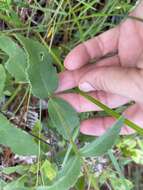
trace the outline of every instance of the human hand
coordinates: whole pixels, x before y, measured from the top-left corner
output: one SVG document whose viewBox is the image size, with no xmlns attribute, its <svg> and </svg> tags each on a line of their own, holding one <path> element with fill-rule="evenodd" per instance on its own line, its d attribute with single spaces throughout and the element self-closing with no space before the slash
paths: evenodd
<svg viewBox="0 0 143 190">
<path fill-rule="evenodd" d="M 115 108 L 133 100 L 137 103 L 128 108 L 124 113 L 125 116 L 137 124 L 143 127 L 143 23 L 134 19 L 129 18 L 116 27 L 102 34 L 79 45 L 72 50 L 68 55 L 65 60 L 64 65 L 67 70 L 59 74 L 59 80 L 60 78 L 59 87 L 57 92 L 61 92 L 65 90 L 70 89 L 77 86 L 82 90 L 89 93 L 92 96 L 98 99 L 105 104 L 111 108 Z M 101 135 L 109 127 L 114 123 L 115 119 L 111 117 L 106 117 L 102 118 L 97 118 L 84 121 L 81 124 L 80 131 L 85 134 L 92 135 Z M 101 110 L 95 105 L 87 100 L 83 97 L 77 94 L 72 93 L 64 94 L 60 93 L 59 96 L 69 102 L 78 112 L 95 111 Z M 130 14 L 133 16 L 143 18 L 143 2 Z M 129 134 L 133 132 L 132 130 L 127 127 L 123 127 L 121 134 Z M 109 58 L 99 59 L 111 52 L 116 52 L 116 54 Z M 95 64 L 88 63 L 93 59 L 96 59 L 100 60 Z"/>
</svg>

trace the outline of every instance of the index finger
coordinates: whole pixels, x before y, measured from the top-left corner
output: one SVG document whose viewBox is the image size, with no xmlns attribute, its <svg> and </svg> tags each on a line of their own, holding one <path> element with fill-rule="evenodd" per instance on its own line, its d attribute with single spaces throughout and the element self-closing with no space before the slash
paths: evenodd
<svg viewBox="0 0 143 190">
<path fill-rule="evenodd" d="M 96 59 L 98 59 L 102 57 L 111 52 L 117 51 L 118 47 L 119 28 L 120 27 L 116 27 L 106 32 L 85 42 L 80 44 L 71 51 L 67 56 L 64 63 L 65 67 L 69 70 L 74 70 L 79 68 L 88 63 L 90 60 L 98 58 Z"/>
</svg>

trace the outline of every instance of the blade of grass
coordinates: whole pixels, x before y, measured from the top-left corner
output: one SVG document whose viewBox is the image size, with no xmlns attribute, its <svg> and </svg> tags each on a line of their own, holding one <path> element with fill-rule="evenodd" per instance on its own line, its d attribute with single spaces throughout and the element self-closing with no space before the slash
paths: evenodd
<svg viewBox="0 0 143 190">
<path fill-rule="evenodd" d="M 70 144 L 65 155 L 63 163 L 62 164 L 63 169 L 65 165 L 68 160 L 70 153 L 72 149 L 72 144 Z M 73 141 L 74 143 L 79 133 L 79 128 L 77 128 L 74 133 L 73 136 Z"/>
<path fill-rule="evenodd" d="M 100 102 L 100 101 L 96 99 L 91 96 L 90 97 L 87 93 L 83 92 L 78 89 L 75 90 L 75 91 L 90 101 L 95 104 L 107 113 L 113 117 L 117 119 L 119 119 L 121 115 L 104 104 Z M 128 126 L 133 129 L 141 135 L 143 135 L 143 129 L 139 126 L 131 121 L 127 119 L 125 119 L 124 123 Z"/>
<path fill-rule="evenodd" d="M 84 41 L 83 35 L 83 31 L 79 21 L 78 20 L 76 14 L 75 16 L 75 12 L 74 12 L 69 0 L 68 0 L 71 14 L 73 15 L 73 17 L 75 24 L 76 24 L 80 34 L 79 37 L 80 37 L 80 41 Z"/>
</svg>

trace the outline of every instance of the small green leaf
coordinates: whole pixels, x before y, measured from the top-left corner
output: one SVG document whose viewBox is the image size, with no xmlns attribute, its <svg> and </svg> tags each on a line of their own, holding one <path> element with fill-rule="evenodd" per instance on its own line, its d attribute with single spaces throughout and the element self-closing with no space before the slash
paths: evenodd
<svg viewBox="0 0 143 190">
<path fill-rule="evenodd" d="M 75 185 L 75 184 L 80 176 L 81 164 L 82 166 L 81 160 L 80 162 L 79 158 L 75 157 L 71 159 L 70 159 L 63 169 L 60 171 L 56 179 L 54 180 L 53 185 L 49 186 L 38 187 L 36 190 L 68 190 Z"/>
<path fill-rule="evenodd" d="M 112 147 L 115 143 L 118 137 L 122 126 L 123 126 L 124 122 L 124 118 L 122 116 L 119 120 L 100 137 L 96 140 L 95 140 L 92 142 L 86 145 L 82 148 L 80 150 L 81 154 L 86 157 L 96 156 L 100 156 L 107 152 L 108 150 L 112 148 Z"/>
<path fill-rule="evenodd" d="M 47 98 L 50 94 L 54 92 L 58 86 L 58 78 L 55 67 L 53 67 L 52 62 L 52 60 L 50 54 L 49 54 L 47 49 L 40 43 L 31 39 L 26 38 L 20 35 L 16 35 L 16 37 L 20 42 L 24 48 L 27 54 L 28 58 L 29 65 L 28 72 L 29 79 L 32 87 L 32 93 L 36 96 L 42 99 Z"/>
<path fill-rule="evenodd" d="M 26 55 L 24 51 L 9 37 L 3 35 L 1 36 L 0 37 L 0 49 L 6 53 L 9 57 L 9 58 L 5 64 L 5 67 L 11 75 L 15 78 L 17 82 L 26 82 L 28 81 L 27 76 L 27 71 L 26 73 L 27 66 Z"/>
<path fill-rule="evenodd" d="M 38 151 L 38 147 L 35 142 L 34 142 L 32 137 L 24 131 L 15 127 L 8 121 L 6 117 L 1 114 L 0 115 L 0 144 L 10 147 L 14 153 L 21 155 L 37 155 Z"/>
<path fill-rule="evenodd" d="M 20 174 L 28 170 L 28 166 L 24 165 L 15 165 L 17 166 L 7 167 L 2 169 L 2 173 L 4 173 L 8 175 L 13 174 L 11 173 L 16 173 Z"/>
<path fill-rule="evenodd" d="M 6 80 L 6 75 L 5 70 L 3 66 L 4 65 L 0 65 L 0 99 L 2 97 L 5 84 Z"/>
<path fill-rule="evenodd" d="M 51 124 L 56 128 L 59 133 L 60 134 L 67 140 L 71 137 L 72 137 L 74 129 L 79 126 L 79 119 L 77 114 L 75 110 L 65 101 L 61 99 L 57 98 L 51 98 L 48 103 L 48 110 L 50 118 Z"/>
<path fill-rule="evenodd" d="M 48 160 L 45 160 L 41 167 L 40 171 L 41 169 L 41 171 L 44 175 L 45 176 L 50 180 L 52 181 L 56 176 L 57 175 L 56 171 L 52 165 Z"/>
<path fill-rule="evenodd" d="M 75 186 L 75 189 L 78 190 L 84 190 L 85 189 L 86 181 L 85 176 L 81 176 L 78 180 Z"/>
</svg>

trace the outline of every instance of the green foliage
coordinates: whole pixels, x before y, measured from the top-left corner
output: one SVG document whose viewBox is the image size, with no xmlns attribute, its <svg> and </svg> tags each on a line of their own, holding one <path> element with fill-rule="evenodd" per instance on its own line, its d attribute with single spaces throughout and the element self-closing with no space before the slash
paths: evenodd
<svg viewBox="0 0 143 190">
<path fill-rule="evenodd" d="M 5 186 L 4 186 L 3 190 L 30 190 L 30 188 L 26 188 L 24 184 L 25 183 L 24 179 L 18 179 L 20 180 L 16 180 L 9 183 Z"/>
<path fill-rule="evenodd" d="M 108 180 L 111 184 L 112 188 L 115 190 L 125 190 L 129 189 L 127 190 L 131 190 L 133 189 L 133 185 L 132 182 L 127 179 L 125 179 L 126 187 L 125 185 L 122 180 L 122 179 L 118 177 L 115 173 L 112 172 L 114 171 L 106 170 L 108 171 L 104 171 L 102 176 L 100 176 L 99 180 L 101 184 L 103 184 Z"/>
<path fill-rule="evenodd" d="M 6 79 L 6 75 L 4 67 L 1 65 L 0 66 L 0 100 L 1 98 L 2 97 L 5 84 Z"/>
<path fill-rule="evenodd" d="M 44 187 L 39 187 L 35 190 L 67 190 L 71 188 L 75 184 L 77 180 L 80 175 L 81 165 L 81 159 L 80 161 L 78 157 L 73 157 L 75 158 L 70 159 L 63 169 L 59 172 L 53 184 L 53 185 L 45 187 L 43 186 Z"/>
<path fill-rule="evenodd" d="M 117 144 L 117 146 L 122 152 L 124 156 L 128 158 L 129 156 L 133 162 L 134 161 L 137 164 L 141 164 L 142 166 L 143 162 L 143 140 L 139 138 L 136 137 L 136 138 L 132 136 L 125 138 L 120 141 L 121 142 Z"/>
<path fill-rule="evenodd" d="M 9 57 L 6 63 L 5 62 L 5 67 L 11 75 L 15 78 L 17 82 L 27 82 L 27 73 L 26 71 L 27 67 L 26 56 L 23 50 L 10 38 L 6 36 L 2 35 L 0 37 L 0 49 L 6 53 Z"/>
<path fill-rule="evenodd" d="M 1 189 L 5 188 L 3 187 L 6 186 L 6 182 L 4 180 L 0 179 L 0 185 Z"/>
<path fill-rule="evenodd" d="M 49 180 L 53 180 L 56 176 L 57 174 L 55 169 L 52 165 L 48 160 L 45 160 L 41 167 L 41 169 L 40 169 L 44 176 L 48 178 Z"/>
<path fill-rule="evenodd" d="M 24 47 L 25 50 L 27 54 L 28 64 L 29 64 L 28 71 L 28 76 L 32 87 L 32 91 L 34 95 L 42 99 L 47 98 L 50 94 L 54 92 L 58 86 L 58 79 L 56 71 L 52 64 L 52 60 L 50 54 L 49 54 L 47 49 L 40 43 L 37 41 L 32 40 L 24 37 L 20 35 L 16 35 L 17 38 Z"/>
<path fill-rule="evenodd" d="M 84 135 L 79 135 L 83 138 L 78 138 L 78 129 L 80 124 L 78 115 L 74 109 L 65 101 L 54 97 L 54 93 L 58 85 L 58 78 L 57 71 L 60 72 L 64 70 L 63 59 L 73 46 L 81 42 L 90 38 L 103 31 L 114 26 L 119 23 L 124 14 L 128 12 L 132 5 L 128 0 L 114 1 L 107 1 L 105 5 L 102 1 L 93 0 L 85 1 L 52 1 L 44 5 L 44 1 L 4 0 L 0 0 L 0 7 L 0 45 L 0 83 L 0 97 L 7 94 L 9 98 L 4 103 L 4 110 L 7 116 L 10 111 L 16 113 L 9 121 L 2 115 L 0 115 L 0 144 L 10 147 L 13 153 L 25 155 L 24 162 L 32 155 L 36 155 L 36 159 L 30 164 L 13 163 L 13 167 L 5 167 L 2 171 L 0 182 L 0 188 L 7 190 L 47 190 L 68 190 L 72 188 L 73 190 L 94 189 L 102 189 L 102 185 L 114 190 L 123 189 L 129 190 L 133 187 L 132 183 L 126 178 L 122 179 L 122 173 L 125 165 L 133 161 L 139 164 L 140 170 L 143 163 L 143 144 L 140 137 L 140 141 L 132 136 L 127 142 L 123 141 L 126 137 L 120 138 L 114 152 L 119 153 L 114 161 L 105 164 L 100 174 L 96 170 L 89 171 L 92 167 L 97 169 L 98 162 L 108 155 L 104 154 L 115 145 L 118 138 L 121 127 L 124 122 L 136 130 L 139 134 L 143 134 L 143 130 L 128 120 L 122 118 L 101 137 L 91 142 L 91 138 Z M 39 101 L 39 98 L 48 100 L 48 111 L 42 110 L 41 99 L 39 109 L 36 103 L 36 111 L 40 111 L 38 121 L 33 128 L 26 128 L 24 129 L 36 136 L 33 138 L 26 132 L 20 129 L 21 125 L 15 126 L 10 121 L 25 119 L 22 114 L 25 107 L 27 113 L 31 103 Z M 86 94 L 86 98 L 100 107 L 109 114 L 118 119 L 121 115 Z M 86 161 L 82 169 L 82 157 L 90 157 L 94 160 L 94 155 L 96 160 L 90 168 Z M 92 113 L 85 113 L 85 120 L 98 115 L 93 111 Z M 0 147 L 0 157 L 4 155 L 3 146 Z M 50 124 L 53 129 L 45 127 L 49 118 Z M 15 83 L 21 83 L 19 89 Z M 88 144 L 81 148 L 86 141 Z M 141 189 L 135 185 L 134 189 Z M 121 166 L 121 171 L 119 171 L 119 166 Z M 116 161 L 120 161 L 118 165 Z M 124 108 L 128 107 L 125 104 Z"/>
<path fill-rule="evenodd" d="M 112 147 L 115 143 L 118 137 L 122 126 L 124 122 L 124 118 L 122 116 L 112 127 L 107 130 L 107 132 L 100 137 L 96 140 L 95 140 L 92 142 L 84 146 L 80 151 L 83 156 L 87 157 L 96 156 L 100 156 L 105 153 L 110 149 L 112 148 Z"/>
<path fill-rule="evenodd" d="M 1 114 L 0 115 L 0 144 L 2 144 L 11 148 L 14 153 L 21 155 L 37 155 L 38 151 L 38 147 L 33 140 L 33 138 L 28 134 L 24 131 L 15 127 Z"/>
<path fill-rule="evenodd" d="M 18 166 L 9 167 L 2 169 L 2 172 L 8 175 L 14 173 L 22 174 L 23 173 L 26 171 L 27 171 L 28 167 L 25 165 L 16 165 Z"/>
<path fill-rule="evenodd" d="M 50 119 L 52 126 L 56 128 L 59 133 L 67 140 L 69 140 L 70 137 L 72 137 L 74 129 L 77 127 L 79 127 L 79 120 L 78 116 L 76 112 L 68 103 L 61 99 L 57 98 L 50 98 L 49 102 L 48 103 L 48 110 L 50 118 Z"/>
</svg>

